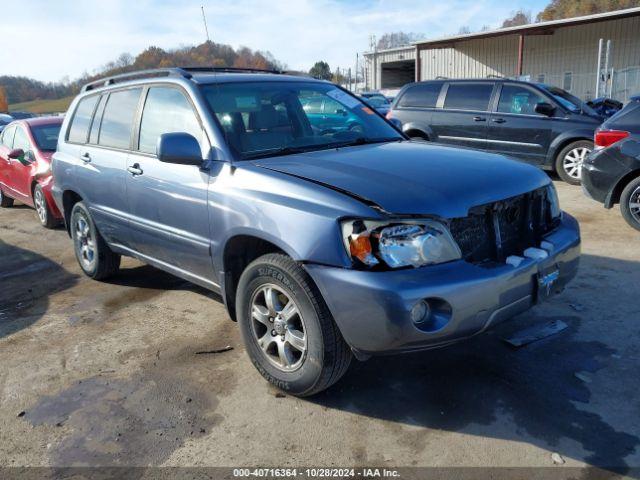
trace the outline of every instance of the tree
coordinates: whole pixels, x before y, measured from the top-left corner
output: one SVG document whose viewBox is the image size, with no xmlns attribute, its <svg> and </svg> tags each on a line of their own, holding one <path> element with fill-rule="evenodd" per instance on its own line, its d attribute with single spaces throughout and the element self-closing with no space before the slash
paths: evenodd
<svg viewBox="0 0 640 480">
<path fill-rule="evenodd" d="M 511 17 L 504 20 L 502 24 L 502 28 L 512 27 L 530 24 L 532 23 L 532 17 L 530 12 L 521 9 L 513 13 Z"/>
<path fill-rule="evenodd" d="M 316 79 L 327 80 L 332 80 L 333 75 L 329 66 L 327 62 L 321 61 L 317 61 L 309 71 L 309 75 Z"/>
<path fill-rule="evenodd" d="M 470 28 L 467 26 L 461 26 L 458 32 L 459 36 L 460 35 L 470 34 L 471 32 Z"/>
<path fill-rule="evenodd" d="M 402 46 L 409 45 L 413 42 L 420 40 L 423 36 L 419 34 L 414 33 L 398 32 L 384 33 L 379 39 L 377 43 L 377 49 L 381 50 L 400 47 Z"/>
<path fill-rule="evenodd" d="M 640 0 L 552 0 L 543 11 L 538 14 L 537 21 L 547 21 L 601 13 L 640 6 Z"/>
<path fill-rule="evenodd" d="M 2 86 L 0 86 L 0 112 L 7 112 L 8 110 L 8 103 L 5 88 Z"/>
</svg>

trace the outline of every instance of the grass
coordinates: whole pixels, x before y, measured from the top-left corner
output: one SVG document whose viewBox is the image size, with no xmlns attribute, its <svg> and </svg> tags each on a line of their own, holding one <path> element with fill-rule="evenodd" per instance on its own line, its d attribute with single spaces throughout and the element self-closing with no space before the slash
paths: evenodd
<svg viewBox="0 0 640 480">
<path fill-rule="evenodd" d="M 74 97 L 72 96 L 50 100 L 37 100 L 13 104 L 9 105 L 9 111 L 26 111 L 39 114 L 48 113 L 66 112 L 70 104 Z"/>
</svg>

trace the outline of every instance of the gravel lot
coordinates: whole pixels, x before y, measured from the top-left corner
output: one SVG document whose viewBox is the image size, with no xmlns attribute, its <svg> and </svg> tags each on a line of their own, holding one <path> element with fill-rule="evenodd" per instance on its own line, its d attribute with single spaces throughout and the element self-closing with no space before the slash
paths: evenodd
<svg viewBox="0 0 640 480">
<path fill-rule="evenodd" d="M 237 326 L 228 319 L 219 296 L 128 258 L 121 273 L 107 284 L 82 277 L 65 230 L 46 231 L 37 224 L 35 211 L 22 206 L 0 210 L 0 466 L 141 465 L 210 466 L 554 466 L 552 454 L 558 453 L 566 463 L 556 468 L 587 464 L 626 469 L 640 466 L 640 350 L 640 234 L 625 225 L 617 209 L 609 212 L 582 195 L 581 189 L 558 183 L 563 208 L 579 218 L 583 232 L 583 254 L 580 274 L 563 294 L 485 335 L 448 349 L 356 362 L 338 385 L 316 397 L 303 400 L 281 395 L 261 378 L 245 356 Z M 563 332 L 519 349 L 510 348 L 501 338 L 533 323 L 559 318 L 570 326 Z M 223 353 L 205 353 L 229 345 L 234 349 Z"/>
</svg>

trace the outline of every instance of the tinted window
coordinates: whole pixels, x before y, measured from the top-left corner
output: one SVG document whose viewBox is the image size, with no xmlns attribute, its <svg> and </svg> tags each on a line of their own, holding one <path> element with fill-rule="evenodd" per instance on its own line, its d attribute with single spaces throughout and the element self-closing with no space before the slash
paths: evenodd
<svg viewBox="0 0 640 480">
<path fill-rule="evenodd" d="M 68 134 L 67 141 L 75 143 L 85 143 L 87 140 L 88 130 L 98 97 L 96 96 L 91 96 L 80 101 L 73 117 Z"/>
<path fill-rule="evenodd" d="M 518 114 L 536 115 L 535 109 L 536 103 L 545 102 L 543 97 L 532 90 L 516 85 L 503 85 L 498 106 L 498 112 Z"/>
<path fill-rule="evenodd" d="M 104 110 L 108 96 L 109 95 L 103 95 L 100 99 L 96 112 L 94 116 L 89 137 L 89 143 L 93 144 L 97 144 L 99 135 L 99 131 Z"/>
<path fill-rule="evenodd" d="M 149 92 L 145 103 L 140 130 L 139 151 L 155 154 L 158 138 L 165 133 L 182 132 L 192 134 L 199 142 L 202 138 L 202 129 L 199 123 L 191 105 L 185 96 L 178 90 L 174 88 L 151 88 Z"/>
<path fill-rule="evenodd" d="M 15 132 L 15 126 L 10 126 L 3 130 L 2 135 L 2 145 L 10 149 L 12 148 L 13 144 L 13 140 Z"/>
<path fill-rule="evenodd" d="M 108 98 L 101 124 L 98 144 L 109 147 L 124 149 L 128 149 L 130 145 L 131 132 L 134 119 L 134 115 L 138 104 L 141 89 L 132 89 L 111 93 Z"/>
<path fill-rule="evenodd" d="M 346 112 L 346 109 L 339 103 L 333 100 L 329 99 L 325 99 L 324 106 L 324 114 L 335 114 L 343 112 Z"/>
<path fill-rule="evenodd" d="M 318 95 L 307 99 L 301 99 L 304 111 L 308 114 L 321 114 L 322 108 L 323 96 Z"/>
<path fill-rule="evenodd" d="M 640 102 L 636 101 L 632 101 L 608 120 L 606 123 L 606 127 L 612 129 L 625 130 L 634 133 L 640 132 Z"/>
<path fill-rule="evenodd" d="M 31 127 L 32 134 L 36 143 L 36 144 L 41 151 L 55 151 L 61 126 L 60 124 L 56 124 L 52 125 L 43 125 Z"/>
<path fill-rule="evenodd" d="M 450 84 L 448 88 L 444 105 L 444 109 L 472 110 L 487 111 L 491 95 L 493 88 L 493 84 L 489 83 L 460 83 L 458 84 Z"/>
<path fill-rule="evenodd" d="M 420 84 L 408 88 L 398 102 L 398 107 L 435 107 L 442 85 L 439 83 L 436 84 L 430 83 Z"/>
</svg>

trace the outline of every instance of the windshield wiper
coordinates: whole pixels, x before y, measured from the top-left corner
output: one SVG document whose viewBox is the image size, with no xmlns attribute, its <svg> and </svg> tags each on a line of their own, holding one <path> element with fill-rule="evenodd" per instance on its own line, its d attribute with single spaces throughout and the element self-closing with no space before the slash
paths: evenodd
<svg viewBox="0 0 640 480">
<path fill-rule="evenodd" d="M 254 159 L 273 156 L 277 156 L 295 154 L 305 152 L 310 150 L 316 146 L 294 147 L 290 146 L 281 147 L 252 153 L 247 153 L 242 157 L 245 159 Z"/>
</svg>

